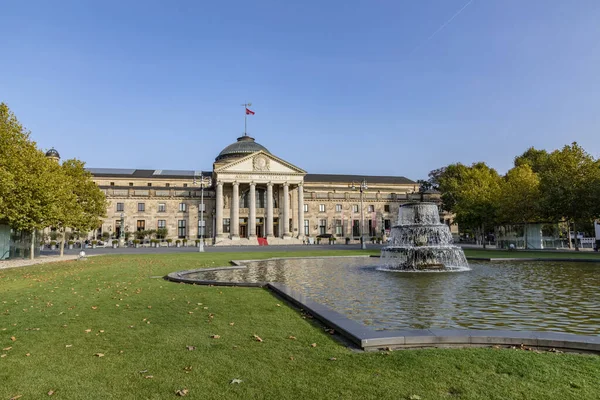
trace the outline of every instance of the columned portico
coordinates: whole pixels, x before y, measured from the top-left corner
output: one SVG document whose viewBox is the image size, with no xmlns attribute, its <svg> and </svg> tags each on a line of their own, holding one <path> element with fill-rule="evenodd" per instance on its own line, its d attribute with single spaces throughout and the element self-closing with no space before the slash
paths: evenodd
<svg viewBox="0 0 600 400">
<path fill-rule="evenodd" d="M 248 226 L 248 230 L 249 230 L 248 234 L 250 238 L 256 238 L 256 185 L 254 182 L 250 182 L 249 199 L 249 209 Z"/>
<path fill-rule="evenodd" d="M 302 183 L 298 185 L 298 219 L 297 223 L 298 235 L 298 239 L 303 239 L 304 237 L 304 200 L 303 185 Z"/>
<path fill-rule="evenodd" d="M 283 227 L 283 238 L 290 238 L 289 225 L 289 211 L 290 207 L 289 196 L 289 185 L 287 181 L 283 185 L 283 221 L 281 221 L 279 225 Z"/>
<path fill-rule="evenodd" d="M 216 218 L 216 237 L 220 238 L 224 237 L 223 230 L 223 182 L 217 180 L 216 193 L 216 208 L 215 212 Z"/>
<path fill-rule="evenodd" d="M 267 238 L 273 238 L 274 233 L 273 232 L 273 217 L 274 213 L 273 206 L 273 186 L 272 182 L 267 182 L 267 201 L 266 230 L 266 234 Z"/>
<path fill-rule="evenodd" d="M 232 195 L 230 216 L 231 236 L 232 239 L 239 239 L 239 184 L 236 180 L 233 183 L 233 188 Z"/>
</svg>

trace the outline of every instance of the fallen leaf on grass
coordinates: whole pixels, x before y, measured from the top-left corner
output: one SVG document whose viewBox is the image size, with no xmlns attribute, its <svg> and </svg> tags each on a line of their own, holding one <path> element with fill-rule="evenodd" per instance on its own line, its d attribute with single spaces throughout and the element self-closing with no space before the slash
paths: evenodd
<svg viewBox="0 0 600 400">
<path fill-rule="evenodd" d="M 145 373 L 149 371 L 146 369 L 138 372 L 141 373 Z"/>
<path fill-rule="evenodd" d="M 31 354 L 30 353 L 26 353 L 26 355 L 28 358 Z"/>
<path fill-rule="evenodd" d="M 196 347 L 194 346 L 186 346 L 187 350 L 192 351 L 196 349 Z"/>
<path fill-rule="evenodd" d="M 93 330 L 90 329 L 87 329 L 83 332 L 88 333 L 89 333 Z"/>
<path fill-rule="evenodd" d="M 210 337 L 214 339 L 220 339 L 220 335 L 211 335 Z"/>
<path fill-rule="evenodd" d="M 296 340 L 298 339 L 294 336 L 289 336 L 289 339 L 292 340 Z"/>
<path fill-rule="evenodd" d="M 3 358 L 7 356 L 7 354 L 2 354 L 1 353 L 0 358 Z"/>
<path fill-rule="evenodd" d="M 241 379 L 232 379 L 230 382 L 230 384 L 239 384 L 243 382 Z"/>
<path fill-rule="evenodd" d="M 310 346 L 314 348 L 315 347 L 317 347 L 317 344 L 316 343 L 312 343 Z"/>
<path fill-rule="evenodd" d="M 333 357 L 329 358 L 329 361 L 337 361 L 337 358 Z"/>
<path fill-rule="evenodd" d="M 100 357 L 104 357 L 104 354 L 102 353 L 95 353 L 94 356 Z"/>
<path fill-rule="evenodd" d="M 187 366 L 183 368 L 186 373 L 192 372 L 191 371 L 193 367 L 191 366 Z"/>
<path fill-rule="evenodd" d="M 290 356 L 289 359 L 293 361 L 295 358 L 292 356 Z"/>
<path fill-rule="evenodd" d="M 16 337 L 12 336 L 10 339 L 12 340 L 10 341 L 14 341 L 13 342 L 17 340 Z"/>
<path fill-rule="evenodd" d="M 276 304 L 277 307 L 281 307 L 281 305 L 280 304 Z"/>
<path fill-rule="evenodd" d="M 263 339 L 258 336 L 259 335 L 254 334 L 253 336 L 255 340 L 259 342 L 263 342 Z"/>
<path fill-rule="evenodd" d="M 1 349 L 4 351 L 8 351 L 12 349 L 12 346 L 8 347 Z"/>
<path fill-rule="evenodd" d="M 22 397 L 22 395 L 18 395 L 11 397 L 10 400 L 16 400 Z"/>
<path fill-rule="evenodd" d="M 49 395 L 47 396 L 52 396 L 55 392 L 55 390 L 50 390 L 47 394 Z"/>
<path fill-rule="evenodd" d="M 229 324 L 230 326 L 234 326 L 234 322 L 230 322 Z"/>
<path fill-rule="evenodd" d="M 93 310 L 95 310 L 99 307 L 95 306 L 92 306 L 91 309 Z"/>
<path fill-rule="evenodd" d="M 418 395 L 414 394 L 409 396 L 409 400 L 421 400 L 421 397 Z"/>
<path fill-rule="evenodd" d="M 153 379 L 153 375 L 147 375 L 143 377 L 146 379 Z"/>
<path fill-rule="evenodd" d="M 69 348 L 73 346 L 70 344 L 65 345 L 66 348 Z"/>
<path fill-rule="evenodd" d="M 182 396 L 180 397 L 186 396 L 189 392 L 189 390 L 187 389 L 179 389 L 181 390 L 177 390 L 176 393 L 177 396 Z"/>
</svg>

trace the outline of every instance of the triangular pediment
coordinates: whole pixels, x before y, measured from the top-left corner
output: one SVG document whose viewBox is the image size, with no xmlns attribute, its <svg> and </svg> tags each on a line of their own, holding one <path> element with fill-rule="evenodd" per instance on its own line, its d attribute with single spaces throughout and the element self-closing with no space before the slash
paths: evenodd
<svg viewBox="0 0 600 400">
<path fill-rule="evenodd" d="M 307 172 L 299 168 L 288 162 L 261 150 L 239 159 L 237 159 L 227 164 L 215 168 L 214 172 L 219 173 L 227 172 L 238 173 L 253 173 L 299 175 L 305 175 Z"/>
</svg>

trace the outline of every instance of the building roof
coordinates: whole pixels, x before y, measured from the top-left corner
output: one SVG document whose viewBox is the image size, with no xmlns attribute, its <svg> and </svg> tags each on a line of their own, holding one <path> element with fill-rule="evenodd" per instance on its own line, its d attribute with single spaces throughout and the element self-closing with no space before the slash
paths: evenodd
<svg viewBox="0 0 600 400">
<path fill-rule="evenodd" d="M 304 177 L 304 181 L 312 183 L 314 182 L 341 183 L 361 182 L 364 178 L 368 183 L 389 184 L 412 185 L 417 183 L 405 177 L 399 176 L 376 176 L 354 175 L 323 174 L 308 174 Z"/>
<path fill-rule="evenodd" d="M 149 179 L 172 178 L 177 178 L 182 179 L 202 176 L 212 176 L 212 171 L 174 170 L 131 169 L 105 168 L 86 168 L 93 176 L 98 177 L 143 178 Z M 359 182 L 366 178 L 367 183 L 380 184 L 416 185 L 417 183 L 407 178 L 400 176 L 376 176 L 354 175 L 322 174 L 307 174 L 304 178 L 305 183 L 339 183 L 348 184 L 354 182 Z"/>
<path fill-rule="evenodd" d="M 212 171 L 175 170 L 164 170 L 142 169 L 129 169 L 107 168 L 85 168 L 95 177 L 110 177 L 133 178 L 145 178 L 149 179 L 172 178 L 191 178 L 203 176 L 212 176 Z"/>
<path fill-rule="evenodd" d="M 46 152 L 45 155 L 47 157 L 53 157 L 60 158 L 60 156 L 56 149 L 52 148 Z"/>
<path fill-rule="evenodd" d="M 237 141 L 229 145 L 222 150 L 216 158 L 215 161 L 219 161 L 228 158 L 243 156 L 262 150 L 263 151 L 270 154 L 270 152 L 266 148 L 255 141 L 255 139 L 249 136 L 242 136 L 238 138 L 237 137 Z"/>
</svg>

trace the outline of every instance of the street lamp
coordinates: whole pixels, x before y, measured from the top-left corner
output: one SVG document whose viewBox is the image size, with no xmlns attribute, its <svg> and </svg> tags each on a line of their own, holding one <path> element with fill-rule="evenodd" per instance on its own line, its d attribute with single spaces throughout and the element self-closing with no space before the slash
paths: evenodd
<svg viewBox="0 0 600 400">
<path fill-rule="evenodd" d="M 125 230 L 124 221 L 124 214 L 125 213 L 121 212 L 120 217 L 120 222 L 119 241 L 119 246 L 123 247 L 124 245 Z"/>
<path fill-rule="evenodd" d="M 360 239 L 361 249 L 366 249 L 366 243 L 364 239 L 364 217 L 363 212 L 364 214 L 363 199 L 363 192 L 368 189 L 367 182 L 365 178 L 360 183 L 356 182 L 353 182 L 349 185 L 352 190 L 359 190 L 360 192 Z"/>
<path fill-rule="evenodd" d="M 212 183 L 211 177 L 204 177 L 201 172 L 199 182 L 201 189 L 201 202 L 200 217 L 200 221 L 199 226 L 201 230 L 200 233 L 199 252 L 204 252 L 204 233 L 205 229 L 204 212 L 205 205 L 204 204 L 204 187 L 208 185 L 209 187 Z M 198 183 L 194 175 L 194 186 Z"/>
</svg>

